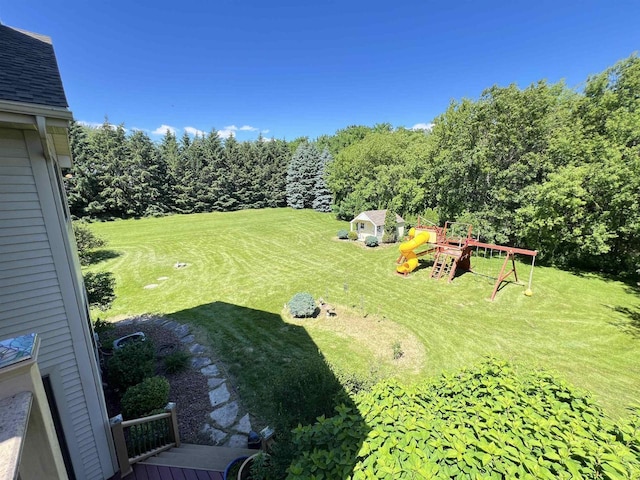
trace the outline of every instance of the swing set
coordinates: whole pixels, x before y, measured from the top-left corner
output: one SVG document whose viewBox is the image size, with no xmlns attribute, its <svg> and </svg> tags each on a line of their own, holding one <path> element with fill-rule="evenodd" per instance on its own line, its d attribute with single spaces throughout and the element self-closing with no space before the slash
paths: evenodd
<svg viewBox="0 0 640 480">
<path fill-rule="evenodd" d="M 433 255 L 433 264 L 430 274 L 430 278 L 439 279 L 445 276 L 450 284 L 458 271 L 467 271 L 476 274 L 471 267 L 471 258 L 474 248 L 478 257 L 480 249 L 484 249 L 484 258 L 490 250 L 492 259 L 494 251 L 500 252 L 500 258 L 504 257 L 500 271 L 497 277 L 486 276 L 495 280 L 494 286 L 491 296 L 491 302 L 512 273 L 517 284 L 524 285 L 519 282 L 516 268 L 515 255 L 522 255 L 531 257 L 531 264 L 528 284 L 524 293 L 527 297 L 532 295 L 532 288 L 533 270 L 538 251 L 502 245 L 486 243 L 472 236 L 472 225 L 458 222 L 446 222 L 444 227 L 440 227 L 430 222 L 423 224 L 418 216 L 418 225 L 409 231 L 409 240 L 402 243 L 399 247 L 401 254 L 397 261 L 397 272 L 406 276 L 418 266 L 418 257 L 425 255 Z M 426 246 L 426 250 L 414 251 L 422 245 Z"/>
</svg>

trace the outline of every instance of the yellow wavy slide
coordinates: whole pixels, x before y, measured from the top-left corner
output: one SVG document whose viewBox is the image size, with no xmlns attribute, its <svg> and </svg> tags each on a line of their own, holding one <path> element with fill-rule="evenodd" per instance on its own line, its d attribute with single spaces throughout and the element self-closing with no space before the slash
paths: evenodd
<svg viewBox="0 0 640 480">
<path fill-rule="evenodd" d="M 415 236 L 415 230 L 411 229 L 409 233 L 410 240 L 400 244 L 399 249 L 401 253 L 405 258 L 405 262 L 401 264 L 397 267 L 397 272 L 403 274 L 411 272 L 417 268 L 419 262 L 416 254 L 414 250 L 425 243 L 435 243 L 436 239 L 436 235 L 435 232 L 422 232 Z"/>
</svg>

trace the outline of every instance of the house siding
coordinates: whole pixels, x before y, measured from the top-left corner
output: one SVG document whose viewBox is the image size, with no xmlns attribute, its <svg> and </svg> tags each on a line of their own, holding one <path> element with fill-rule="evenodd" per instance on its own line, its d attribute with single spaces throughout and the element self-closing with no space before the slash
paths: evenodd
<svg viewBox="0 0 640 480">
<path fill-rule="evenodd" d="M 95 435 L 86 435 L 93 430 L 83 389 L 78 392 L 78 386 L 83 384 L 69 323 L 70 313 L 65 305 L 49 234 L 32 162 L 33 156 L 28 147 L 27 134 L 20 130 L 0 129 L 0 335 L 4 338 L 35 332 L 40 335 L 41 343 L 39 366 L 42 374 L 51 376 L 53 388 L 74 467 L 76 477 L 89 480 L 105 478 L 98 457 Z"/>
</svg>

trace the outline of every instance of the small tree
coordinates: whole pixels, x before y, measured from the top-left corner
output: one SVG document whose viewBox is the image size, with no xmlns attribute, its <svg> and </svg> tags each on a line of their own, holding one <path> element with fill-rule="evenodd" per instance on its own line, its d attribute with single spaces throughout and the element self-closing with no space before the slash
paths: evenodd
<svg viewBox="0 0 640 480">
<path fill-rule="evenodd" d="M 101 310 L 105 310 L 109 309 L 115 297 L 114 289 L 115 285 L 115 280 L 112 273 L 108 272 L 103 272 L 97 273 L 89 272 L 83 275 L 84 282 L 87 293 L 87 298 L 90 306 L 95 307 Z"/>
<path fill-rule="evenodd" d="M 105 246 L 106 242 L 101 238 L 96 235 L 85 225 L 74 222 L 73 227 L 79 258 L 81 265 L 87 265 L 91 263 L 91 257 L 90 250 Z"/>
<path fill-rule="evenodd" d="M 383 242 L 388 243 L 394 243 L 397 239 L 397 229 L 396 212 L 390 205 L 386 211 L 384 226 Z"/>
</svg>

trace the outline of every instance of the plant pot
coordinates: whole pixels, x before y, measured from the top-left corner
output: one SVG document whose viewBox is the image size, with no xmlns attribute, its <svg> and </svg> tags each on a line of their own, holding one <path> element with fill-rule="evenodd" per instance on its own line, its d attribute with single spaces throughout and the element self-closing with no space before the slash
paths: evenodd
<svg viewBox="0 0 640 480">
<path fill-rule="evenodd" d="M 265 452 L 259 452 L 252 455 L 245 459 L 240 468 L 237 476 L 237 480 L 252 480 L 251 473 L 251 469 L 256 458 L 263 455 L 268 456 Z"/>
<path fill-rule="evenodd" d="M 234 459 L 226 466 L 223 476 L 223 480 L 236 480 L 237 476 L 239 470 L 244 461 L 249 458 L 246 456 L 241 456 Z"/>
<path fill-rule="evenodd" d="M 136 332 L 119 338 L 113 341 L 113 349 L 116 350 L 122 348 L 127 344 L 136 342 L 145 341 L 146 339 L 144 332 Z"/>
</svg>

